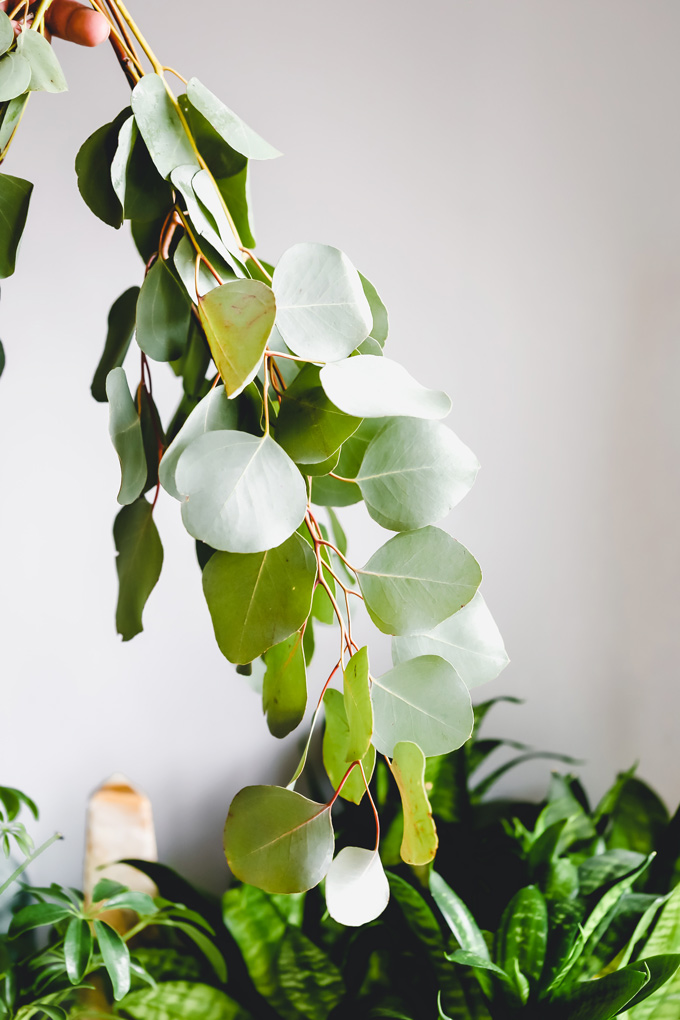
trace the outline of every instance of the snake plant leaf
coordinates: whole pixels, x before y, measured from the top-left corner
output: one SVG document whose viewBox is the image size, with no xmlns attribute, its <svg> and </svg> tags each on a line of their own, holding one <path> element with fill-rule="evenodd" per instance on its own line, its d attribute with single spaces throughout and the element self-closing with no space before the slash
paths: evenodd
<svg viewBox="0 0 680 1020">
<path fill-rule="evenodd" d="M 12 137 L 20 121 L 30 94 L 27 92 L 9 101 L 0 115 L 0 152 L 5 149 Z"/>
<path fill-rule="evenodd" d="M 17 252 L 26 221 L 33 187 L 32 183 L 23 179 L 5 174 L 0 174 L 0 278 L 10 277 L 15 269 Z"/>
<path fill-rule="evenodd" d="M 360 356 L 340 361 L 337 357 L 335 363 L 325 365 L 320 372 L 321 382 L 330 400 L 346 413 L 366 418 L 406 416 L 427 419 L 440 419 L 446 417 L 452 408 L 450 398 L 442 391 L 428 389 L 416 381 L 401 364 L 386 358 Z"/>
<path fill-rule="evenodd" d="M 347 770 L 350 734 L 343 696 L 340 691 L 330 688 L 324 693 L 325 726 L 322 749 L 324 767 L 334 789 L 338 788 Z M 356 804 L 360 803 L 366 791 L 361 770 L 356 766 L 347 779 L 340 792 L 342 798 Z M 365 775 L 369 783 L 374 771 L 376 756 L 375 746 L 371 745 L 362 760 Z"/>
<path fill-rule="evenodd" d="M 30 63 L 18 52 L 14 51 L 5 55 L 0 58 L 0 102 L 16 99 L 28 91 L 30 85 L 32 73 Z"/>
<path fill-rule="evenodd" d="M 352 481 L 359 470 L 368 445 L 384 423 L 384 419 L 365 419 L 354 434 L 343 444 L 335 471 L 340 478 L 323 477 L 314 479 L 312 483 L 312 500 L 315 504 L 330 507 L 338 507 L 347 506 L 361 501 L 362 495 L 358 485 Z M 307 464 L 305 471 L 309 470 Z"/>
<path fill-rule="evenodd" d="M 252 1020 L 251 1014 L 219 988 L 194 981 L 166 980 L 155 983 L 153 987 L 139 990 L 126 995 L 122 1009 L 136 1020 L 183 1020 Z"/>
<path fill-rule="evenodd" d="M 147 466 L 144 448 L 141 423 L 137 408 L 129 390 L 124 368 L 118 367 L 110 371 L 106 379 L 106 393 L 109 404 L 109 430 L 112 441 L 120 462 L 121 472 L 121 484 L 117 499 L 121 505 L 131 504 L 138 498 L 143 490 L 147 474 Z"/>
<path fill-rule="evenodd" d="M 310 612 L 316 569 L 316 562 L 311 547 L 297 533 L 279 546 L 263 552 L 250 554 L 214 553 L 203 570 L 203 586 L 219 647 L 229 661 L 242 664 L 251 662 L 268 649 L 299 631 Z"/>
<path fill-rule="evenodd" d="M 469 909 L 438 873 L 433 871 L 430 875 L 429 885 L 432 896 L 453 935 L 463 950 L 488 961 L 490 960 L 489 950 L 483 935 Z"/>
<path fill-rule="evenodd" d="M 370 337 L 374 339 L 382 350 L 387 339 L 389 330 L 388 313 L 386 308 L 379 296 L 375 287 L 363 274 L 359 273 L 360 280 L 371 311 L 373 322 L 370 332 Z"/>
<path fill-rule="evenodd" d="M 187 85 L 186 95 L 190 103 L 202 116 L 206 118 L 221 137 L 234 149 L 250 159 L 266 160 L 278 157 L 281 153 L 264 140 L 227 107 L 196 78 L 191 78 Z"/>
<path fill-rule="evenodd" d="M 142 616 L 145 605 L 160 576 L 163 560 L 163 548 L 153 517 L 153 509 L 146 499 L 140 498 L 119 512 L 114 523 L 113 534 L 117 555 L 116 562 L 119 590 L 116 612 L 116 627 L 124 642 L 128 641 L 143 630 Z"/>
<path fill-rule="evenodd" d="M 287 928 L 287 922 L 271 897 L 253 886 L 242 885 L 229 888 L 222 897 L 222 914 L 225 925 L 238 947 L 256 991 L 283 1016 L 286 998 L 282 995 L 277 969 L 277 963 L 282 941 Z"/>
<path fill-rule="evenodd" d="M 363 646 L 353 655 L 345 668 L 343 682 L 344 702 L 349 732 L 349 737 L 346 752 L 348 762 L 363 759 L 368 752 L 371 742 L 373 727 L 373 714 L 369 686 L 369 664 L 367 647 Z"/>
<path fill-rule="evenodd" d="M 436 654 L 449 661 L 468 688 L 476 687 L 495 679 L 505 667 L 509 661 L 500 632 L 483 598 L 478 590 L 469 603 L 453 615 L 429 631 L 419 631 L 410 635 L 393 637 L 392 642 L 392 657 L 395 664 L 422 654 Z"/>
<path fill-rule="evenodd" d="M 449 663 L 437 656 L 425 655 L 402 663 L 379 677 L 374 677 L 371 691 L 373 704 L 374 722 L 373 744 L 379 753 L 392 757 L 396 743 L 407 741 L 417 744 L 426 757 L 447 753 L 463 745 L 472 733 L 474 721 L 469 691 Z"/>
<path fill-rule="evenodd" d="M 286 1005 L 280 1015 L 288 1020 L 298 1020 L 303 1017 L 313 1020 L 328 1020 L 337 1013 L 335 1008 L 347 995 L 342 973 L 325 952 L 309 939 L 294 924 L 289 924 L 281 944 L 277 962 L 277 974 L 279 985 L 286 1001 Z"/>
<path fill-rule="evenodd" d="M 559 1016 L 565 1020 L 609 1020 L 614 1017 L 643 990 L 650 980 L 650 971 L 643 960 L 594 980 L 581 982 L 570 987 L 559 996 Z"/>
<path fill-rule="evenodd" d="M 680 952 L 680 886 L 676 885 L 663 907 L 651 933 L 645 943 L 641 955 L 644 962 L 648 962 L 648 957 L 653 958 L 667 954 L 676 954 Z M 663 988 L 654 992 L 642 1002 L 632 1007 L 629 1013 L 624 1014 L 626 1020 L 671 1020 L 680 1013 L 680 972 L 676 970 L 674 974 Z"/>
<path fill-rule="evenodd" d="M 172 195 L 169 185 L 159 174 L 141 137 L 134 117 L 130 117 L 121 126 L 118 137 L 118 144 L 111 165 L 111 181 L 115 192 L 122 207 L 124 219 L 143 221 L 155 220 L 172 205 Z"/>
<path fill-rule="evenodd" d="M 180 357 L 186 347 L 191 315 L 191 307 L 186 295 L 166 262 L 159 258 L 151 267 L 142 284 L 137 303 L 136 334 L 137 343 L 143 352 L 155 361 L 171 361 Z"/>
<path fill-rule="evenodd" d="M 346 415 L 333 405 L 326 395 L 320 383 L 318 366 L 305 365 L 284 393 L 276 423 L 276 439 L 296 463 L 303 465 L 319 465 L 328 460 L 361 425 L 361 419 Z"/>
<path fill-rule="evenodd" d="M 140 288 L 134 285 L 124 292 L 113 304 L 109 313 L 107 335 L 103 352 L 92 381 L 91 392 L 94 399 L 100 402 L 106 402 L 106 379 L 110 371 L 122 366 L 130 345 L 135 330 L 136 305 Z"/>
<path fill-rule="evenodd" d="M 421 749 L 417 744 L 407 741 L 401 741 L 395 745 L 393 754 L 392 771 L 398 787 L 403 809 L 403 835 L 400 854 L 403 861 L 411 866 L 424 866 L 434 860 L 438 846 L 438 838 L 431 807 L 425 787 L 425 757 Z"/>
<path fill-rule="evenodd" d="M 276 312 L 274 295 L 270 287 L 256 280 L 245 279 L 229 281 L 199 297 L 199 313 L 214 360 L 230 398 L 237 396 L 256 375 L 262 361 L 267 342 L 273 326 Z"/>
<path fill-rule="evenodd" d="M 92 212 L 105 223 L 117 229 L 121 226 L 123 219 L 123 210 L 111 180 L 111 167 L 118 145 L 118 137 L 121 127 L 132 115 L 128 106 L 111 122 L 102 126 L 86 139 L 78 152 L 75 162 L 78 186 L 81 196 Z M 157 247 L 159 230 L 154 238 L 154 246 Z"/>
<path fill-rule="evenodd" d="M 450 429 L 438 422 L 406 417 L 389 419 L 367 447 L 356 481 L 360 488 L 369 513 L 381 526 L 396 531 L 413 530 L 440 521 L 470 491 L 479 469 L 477 458 Z"/>
<path fill-rule="evenodd" d="M 307 702 L 306 668 L 301 630 L 268 649 L 263 656 L 266 668 L 263 684 L 263 708 L 270 732 L 277 738 L 282 738 L 295 729 L 303 719 Z"/>
<path fill-rule="evenodd" d="M 478 563 L 464 547 L 441 529 L 429 526 L 421 529 L 396 535 L 376 551 L 364 567 L 358 571 L 358 579 L 368 612 L 376 626 L 385 633 L 396 635 L 409 634 L 434 627 L 466 605 L 473 597 L 481 581 L 481 573 Z"/>
<path fill-rule="evenodd" d="M 511 977 L 517 968 L 529 981 L 530 987 L 534 987 L 541 977 L 545 959 L 548 935 L 548 916 L 545 898 L 537 886 L 531 885 L 519 890 L 512 899 L 504 911 L 495 940 L 495 962 Z"/>
<path fill-rule="evenodd" d="M 677 978 L 680 961 L 680 955 L 676 953 L 650 956 L 645 952 L 644 958 L 631 965 L 635 971 L 642 966 L 646 967 L 649 973 L 649 978 L 647 982 L 634 997 L 626 1003 L 626 1012 L 620 1015 L 632 1020 L 638 1016 L 637 1012 L 632 1012 L 648 1001 L 648 997 L 654 995 L 659 991 L 663 999 L 666 1017 L 671 1017 L 672 1003 L 677 1001 L 677 991 L 678 985 Z M 652 1011 L 646 1015 L 652 1020 L 659 1020 L 664 1014 Z"/>
<path fill-rule="evenodd" d="M 12 22 L 6 13 L 3 10 L 0 14 L 0 54 L 4 54 L 10 47 L 14 41 L 14 30 Z"/>
<path fill-rule="evenodd" d="M 178 113 L 160 76 L 154 73 L 149 73 L 144 75 L 132 91 L 131 103 L 136 122 L 150 155 L 161 177 L 167 179 L 176 166 L 191 164 L 198 170 L 200 165 Z"/>
<path fill-rule="evenodd" d="M 93 942 L 91 930 L 88 922 L 82 918 L 74 917 L 69 921 L 66 931 L 64 946 L 64 958 L 68 977 L 70 982 L 75 985 L 80 983 L 86 972 L 92 956 Z"/>
<path fill-rule="evenodd" d="M 182 454 L 197 437 L 209 432 L 236 429 L 238 420 L 238 407 L 234 402 L 229 400 L 223 387 L 214 387 L 199 403 L 190 414 L 186 421 L 164 454 L 159 467 L 159 476 L 163 489 L 180 502 L 183 498 L 176 485 L 175 476 L 177 465 Z"/>
<path fill-rule="evenodd" d="M 94 931 L 105 968 L 111 981 L 114 999 L 118 1001 L 126 995 L 130 988 L 131 979 L 129 950 L 119 933 L 103 921 L 94 919 Z"/>
<path fill-rule="evenodd" d="M 333 855 L 334 839 L 329 805 L 314 802 L 291 790 L 273 786 L 249 786 L 240 791 L 232 801 L 224 830 L 224 846 L 227 862 L 235 877 L 270 893 L 299 893 L 315 887 L 327 873 Z"/>
<path fill-rule="evenodd" d="M 383 913 L 389 901 L 390 888 L 378 851 L 346 845 L 333 860 L 325 880 L 325 896 L 328 912 L 335 921 L 346 926 L 358 926 L 370 923 Z"/>
<path fill-rule="evenodd" d="M 183 520 L 188 533 L 219 550 L 241 553 L 260 552 L 278 546 L 293 533 L 303 520 L 306 510 L 306 487 L 301 475 L 286 453 L 268 436 L 256 437 L 240 431 L 207 432 L 193 441 L 181 455 L 175 473 L 176 487 L 187 498 L 182 506 Z"/>
<path fill-rule="evenodd" d="M 36 31 L 27 30 L 21 32 L 17 39 L 17 53 L 29 63 L 31 72 L 29 91 L 45 91 L 51 93 L 59 93 L 68 90 L 67 83 L 60 64 L 53 48 L 43 35 Z"/>
<path fill-rule="evenodd" d="M 373 321 L 369 304 L 365 296 L 358 273 L 346 255 L 335 247 L 314 243 L 300 243 L 287 250 L 281 258 L 274 273 L 273 286 L 277 302 L 277 325 L 288 347 L 300 357 L 312 361 L 335 361 L 348 357 L 369 334 Z"/>
</svg>

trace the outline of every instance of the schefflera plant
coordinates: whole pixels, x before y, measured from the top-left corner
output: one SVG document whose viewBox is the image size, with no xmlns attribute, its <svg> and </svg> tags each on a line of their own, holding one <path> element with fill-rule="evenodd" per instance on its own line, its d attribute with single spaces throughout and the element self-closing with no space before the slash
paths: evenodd
<svg viewBox="0 0 680 1020">
<path fill-rule="evenodd" d="M 452 409 L 447 394 L 421 386 L 401 365 L 383 355 L 389 318 L 376 289 L 338 248 L 318 243 L 294 244 L 275 267 L 254 255 L 247 182 L 248 162 L 280 155 L 195 77 L 176 96 L 160 63 L 121 2 L 109 0 L 114 48 L 132 86 L 131 105 L 87 139 L 75 160 L 80 191 L 93 212 L 115 228 L 127 219 L 145 266 L 144 280 L 118 298 L 111 309 L 106 344 L 91 387 L 95 398 L 109 402 L 110 433 L 121 463 L 120 512 L 113 526 L 119 579 L 117 628 L 126 641 L 142 630 L 142 611 L 161 573 L 163 551 L 153 515 L 161 488 L 180 502 L 183 525 L 196 542 L 205 595 L 219 648 L 241 673 L 263 659 L 263 706 L 271 733 L 282 738 L 301 724 L 308 704 L 307 671 L 314 651 L 314 622 L 338 626 L 338 658 L 322 670 L 313 692 L 315 705 L 302 757 L 288 786 L 247 786 L 232 801 L 223 836 L 227 860 L 236 877 L 272 893 L 301 893 L 325 879 L 329 912 L 345 924 L 360 924 L 378 915 L 387 903 L 389 888 L 379 859 L 380 821 L 369 787 L 377 753 L 385 755 L 404 802 L 403 860 L 425 866 L 435 857 L 437 837 L 424 782 L 425 759 L 460 747 L 473 730 L 470 688 L 495 677 L 508 661 L 499 632 L 480 594 L 480 567 L 468 550 L 437 525 L 470 490 L 479 466 L 474 455 L 442 421 Z M 366 794 L 376 816 L 375 846 L 345 847 L 335 858 L 331 810 L 338 796 L 359 805 Z M 362 501 L 377 524 L 393 533 L 362 566 L 352 562 L 336 509 Z M 325 708 L 324 762 L 334 793 L 328 803 L 314 802 L 294 790 L 306 762 L 314 725 Z M 378 677 L 371 672 L 368 650 L 353 639 L 353 607 L 362 602 L 376 630 L 393 636 L 394 667 Z M 166 428 L 152 397 L 151 362 L 167 362 L 183 383 L 180 404 Z M 139 381 L 133 395 L 123 365 L 134 338 L 139 352 Z M 146 70 L 136 43 L 152 66 Z"/>
</svg>

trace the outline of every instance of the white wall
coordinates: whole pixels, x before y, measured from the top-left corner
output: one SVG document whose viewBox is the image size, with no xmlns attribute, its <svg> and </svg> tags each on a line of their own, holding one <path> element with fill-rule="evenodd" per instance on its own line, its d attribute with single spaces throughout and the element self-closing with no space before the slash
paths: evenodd
<svg viewBox="0 0 680 1020">
<path fill-rule="evenodd" d="M 287 155 L 255 169 L 254 190 L 258 251 L 273 260 L 298 239 L 338 244 L 377 285 L 392 313 L 391 353 L 426 383 L 445 385 L 455 401 L 450 423 L 483 461 L 480 481 L 446 525 L 478 556 L 485 571 L 484 589 L 514 662 L 487 693 L 527 697 L 527 707 L 497 709 L 495 731 L 588 759 L 583 775 L 594 794 L 632 760 L 674 805 L 680 795 L 676 748 L 680 729 L 678 593 L 679 525 L 680 130 L 678 126 L 680 8 L 674 0 L 423 0 L 416 6 L 379 0 L 185 5 L 176 0 L 141 0 L 132 6 L 164 61 L 201 78 Z M 153 797 L 162 858 L 218 887 L 225 880 L 220 833 L 230 797 L 244 783 L 282 779 L 296 750 L 269 737 L 256 699 L 216 650 L 191 546 L 169 497 L 157 509 L 167 560 L 145 615 L 145 633 L 121 645 L 113 627 L 116 586 L 110 528 L 116 509 L 116 458 L 108 442 L 105 408 L 90 400 L 89 383 L 102 346 L 107 306 L 141 275 L 130 241 L 95 220 L 78 197 L 72 165 L 80 141 L 127 102 L 124 82 L 109 51 L 84 52 L 58 45 L 71 86 L 69 95 L 34 98 L 6 170 L 36 180 L 36 189 L 18 273 L 3 285 L 0 326 L 8 361 L 0 386 L 0 678 L 0 770 L 3 782 L 22 787 L 42 804 L 44 835 L 58 827 L 70 837 L 36 873 L 78 883 L 84 806 L 88 793 L 107 773 L 123 769 Z M 514 785 L 541 792 L 545 768 L 518 773 Z M 366 517 L 352 510 L 347 525 L 360 529 L 355 548 L 368 548 Z M 320 661 L 310 682 L 322 682 Z M 162 387 L 169 409 L 172 385 Z"/>
</svg>

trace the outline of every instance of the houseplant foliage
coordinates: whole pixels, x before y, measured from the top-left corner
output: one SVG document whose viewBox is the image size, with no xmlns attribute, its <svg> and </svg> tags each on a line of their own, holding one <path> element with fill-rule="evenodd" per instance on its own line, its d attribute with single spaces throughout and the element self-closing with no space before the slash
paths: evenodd
<svg viewBox="0 0 680 1020">
<path fill-rule="evenodd" d="M 273 894 L 303 892 L 326 878 L 329 911 L 345 923 L 357 925 L 381 913 L 390 893 L 378 852 L 379 814 L 368 787 L 378 754 L 385 758 L 402 802 L 406 829 L 401 849 L 403 861 L 421 867 L 433 861 L 439 840 L 425 786 L 426 760 L 461 747 L 473 732 L 470 688 L 494 678 L 508 661 L 497 629 L 480 592 L 481 570 L 472 553 L 437 525 L 470 490 L 479 467 L 475 456 L 442 421 L 452 408 L 446 393 L 426 388 L 383 352 L 388 336 L 388 316 L 375 288 L 342 251 L 323 243 L 293 244 L 274 266 L 255 255 L 249 219 L 248 162 L 280 155 L 194 76 L 188 81 L 161 64 L 121 1 L 92 5 L 109 17 L 112 44 L 131 87 L 130 105 L 86 140 L 75 159 L 79 191 L 96 216 L 117 229 L 127 219 L 145 267 L 140 283 L 117 298 L 109 313 L 107 342 L 94 375 L 92 395 L 109 404 L 110 433 L 122 470 L 114 529 L 119 587 L 116 622 L 124 641 L 142 631 L 142 611 L 161 574 L 163 552 L 153 510 L 162 491 L 177 500 L 185 528 L 196 542 L 203 588 L 220 650 L 241 672 L 263 669 L 263 706 L 271 732 L 279 738 L 298 728 L 308 708 L 308 671 L 314 651 L 314 625 L 335 625 L 338 635 L 337 658 L 309 675 L 313 714 L 299 767 L 287 787 L 251 786 L 241 791 L 231 804 L 224 832 L 226 859 L 237 877 Z M 8 18 L 0 18 L 0 149 L 4 158 L 30 94 L 37 89 L 57 92 L 66 87 L 54 53 L 43 36 L 46 0 L 16 39 Z M 8 227 L 3 234 L 0 272 L 11 273 L 29 202 L 31 184 L 6 175 L 0 177 L 0 213 Z M 369 515 L 391 534 L 363 565 L 351 560 L 336 510 L 363 500 Z M 344 847 L 335 859 L 331 811 L 338 797 L 359 804 L 366 793 L 375 819 L 375 838 L 367 846 Z M 312 801 L 294 787 L 304 768 L 315 723 L 325 707 L 324 760 L 334 793 L 328 801 Z M 371 672 L 369 648 L 354 641 L 353 617 L 364 610 L 379 633 L 393 635 L 394 667 L 378 677 Z M 152 367 L 165 361 L 181 384 L 181 399 L 170 422 L 162 422 L 153 398 Z M 169 80 L 183 83 L 178 95 Z"/>
</svg>

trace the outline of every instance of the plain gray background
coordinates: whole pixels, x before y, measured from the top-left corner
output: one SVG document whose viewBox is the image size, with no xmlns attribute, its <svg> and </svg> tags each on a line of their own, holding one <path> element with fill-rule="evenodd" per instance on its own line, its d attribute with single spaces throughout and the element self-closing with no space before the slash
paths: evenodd
<svg viewBox="0 0 680 1020">
<path fill-rule="evenodd" d="M 513 664 L 481 696 L 509 693 L 528 699 L 525 708 L 498 708 L 491 731 L 588 759 L 582 773 L 593 796 L 633 761 L 674 807 L 680 794 L 678 663 L 680 270 L 679 8 L 675 0 L 422 0 L 418 6 L 381 0 L 239 4 L 141 0 L 129 5 L 163 61 L 201 79 L 286 156 L 253 169 L 253 193 L 258 254 L 273 261 L 298 240 L 337 244 L 373 280 L 391 311 L 390 353 L 425 383 L 445 387 L 454 399 L 449 423 L 484 465 L 474 490 L 445 524 L 482 562 L 485 595 L 503 633 Z M 116 586 L 111 527 L 116 508 L 117 460 L 108 440 L 106 407 L 92 402 L 88 386 L 102 346 L 108 306 L 122 290 L 141 279 L 141 266 L 124 228 L 117 234 L 94 218 L 78 196 L 72 162 L 81 142 L 127 103 L 126 84 L 108 47 L 89 53 L 56 43 L 71 86 L 68 95 L 34 97 L 5 170 L 34 179 L 36 187 L 17 275 L 3 284 L 0 329 L 8 359 L 0 390 L 1 781 L 24 788 L 42 805 L 41 835 L 58 828 L 68 836 L 35 873 L 78 884 L 87 794 L 109 773 L 122 769 L 153 798 L 161 858 L 218 888 L 226 880 L 220 837 L 230 798 L 245 783 L 281 780 L 295 755 L 296 736 L 281 745 L 268 735 L 257 698 L 216 649 L 191 541 L 181 528 L 177 503 L 163 496 L 156 511 L 166 553 L 161 580 L 146 609 L 144 634 L 122 645 L 113 625 Z M 360 557 L 377 543 L 363 509 L 343 515 Z M 518 771 L 511 788 L 541 794 L 548 766 Z M 165 367 L 153 372 L 167 414 L 177 389 Z M 325 677 L 321 656 L 309 676 L 316 691 Z"/>
</svg>

